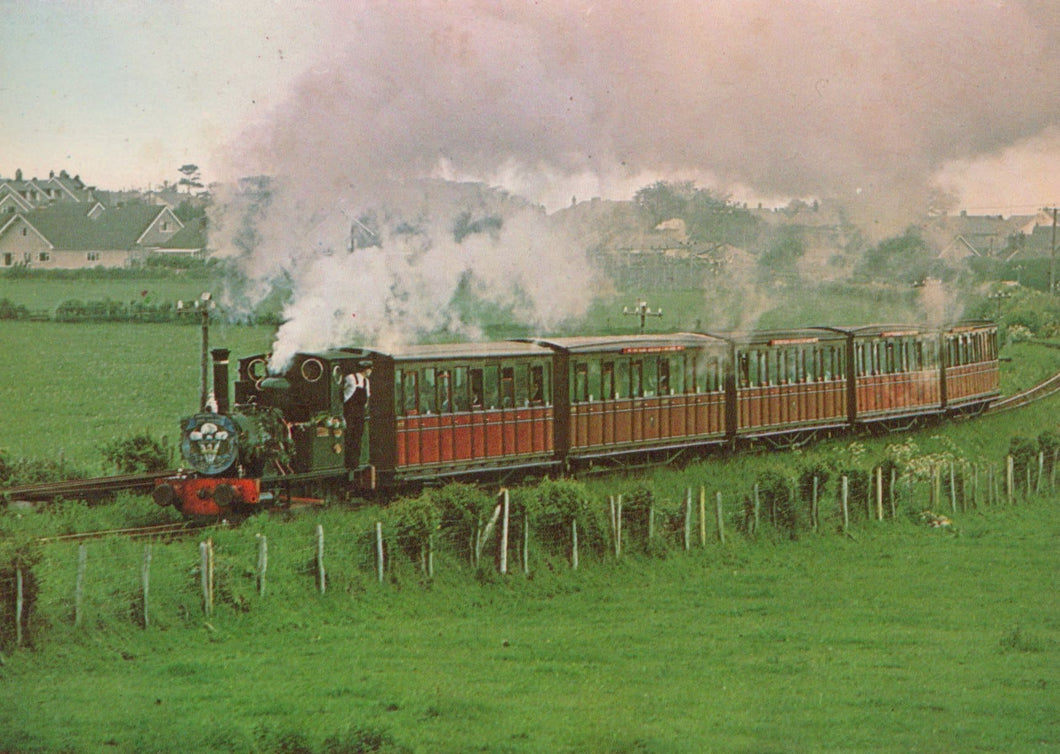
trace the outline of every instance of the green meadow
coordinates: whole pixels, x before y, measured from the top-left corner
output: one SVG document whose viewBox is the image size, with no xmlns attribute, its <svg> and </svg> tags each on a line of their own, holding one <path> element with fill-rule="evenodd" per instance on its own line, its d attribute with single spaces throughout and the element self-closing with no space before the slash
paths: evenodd
<svg viewBox="0 0 1060 754">
<path fill-rule="evenodd" d="M 1012 438 L 1058 431 L 1056 397 L 1028 409 L 881 438 L 837 438 L 794 451 L 743 453 L 639 472 L 578 480 L 597 521 L 606 521 L 609 496 L 650 493 L 659 516 L 654 540 L 631 514 L 625 551 L 617 558 L 601 528 L 584 531 L 580 567 L 573 571 L 566 531 L 532 529 L 528 573 L 523 573 L 518 540 L 511 542 L 511 574 L 499 575 L 491 550 L 477 568 L 468 562 L 466 536 L 439 536 L 432 575 L 425 574 L 420 553 L 400 539 L 401 511 L 418 510 L 406 499 L 384 509 L 370 503 L 255 516 L 239 525 L 153 543 L 115 537 L 87 542 L 80 600 L 78 543 L 36 538 L 176 519 L 140 495 L 95 505 L 67 501 L 42 511 L 0 510 L 0 751 L 25 752 L 870 752 L 1060 751 L 1060 548 L 1060 499 L 1047 476 L 1040 492 L 987 502 L 985 468 L 1001 469 Z M 176 441 L 177 422 L 198 402 L 200 329 L 192 325 L 0 323 L 0 448 L 8 458 L 62 458 L 96 474 L 103 443 L 142 432 Z M 895 457 L 958 467 L 962 498 L 936 497 L 923 475 L 901 494 L 894 517 L 872 521 L 859 497 L 851 530 L 842 534 L 836 469 L 868 471 Z M 764 523 L 752 534 L 743 516 L 753 482 L 769 473 L 788 479 L 817 466 L 834 471 L 822 489 L 822 521 L 815 531 L 802 507 L 792 531 Z M 1060 369 L 1060 351 L 1025 342 L 1005 346 L 1004 392 L 1027 388 Z M 711 517 L 686 552 L 680 535 L 686 488 L 724 499 L 724 544 Z M 230 348 L 236 357 L 269 348 L 271 329 L 218 325 L 210 329 L 212 345 Z M 15 560 L 24 564 L 28 615 L 23 646 L 16 646 L 12 626 Z M 215 547 L 215 603 L 208 617 L 203 608 L 199 543 L 208 537 Z M 388 558 L 382 584 L 376 575 L 375 522 L 385 525 Z M 929 529 L 918 516 L 929 505 L 954 519 L 951 528 Z M 266 589 L 259 591 L 259 534 L 269 543 Z M 325 591 L 319 589 L 318 531 L 324 534 Z M 984 468 L 979 495 L 969 496 L 970 467 Z M 692 307 L 693 293 L 659 300 Z M 617 315 L 612 326 L 635 330 L 632 319 Z"/>
<path fill-rule="evenodd" d="M 205 618 L 197 594 L 197 539 L 152 545 L 152 619 L 143 629 L 137 616 L 144 543 L 114 540 L 89 543 L 83 624 L 71 624 L 77 545 L 47 545 L 35 571 L 40 578 L 36 619 L 48 623 L 31 648 L 9 652 L 0 667 L 0 749 L 5 751 L 462 752 L 875 752 L 1054 751 L 1059 747 L 1060 617 L 1056 602 L 1060 509 L 1055 496 L 956 517 L 957 532 L 930 529 L 910 519 L 863 524 L 848 538 L 829 531 L 798 538 L 730 536 L 726 543 L 613 558 L 598 551 L 573 571 L 554 543 L 533 543 L 530 574 L 497 575 L 490 565 L 478 571 L 442 552 L 431 580 L 402 558 L 379 584 L 362 551 L 376 511 L 305 513 L 289 521 L 263 516 L 212 534 L 217 554 L 217 605 Z M 320 595 L 313 573 L 314 527 L 327 531 L 327 592 Z M 269 578 L 264 596 L 254 591 L 255 534 L 270 541 Z"/>
</svg>

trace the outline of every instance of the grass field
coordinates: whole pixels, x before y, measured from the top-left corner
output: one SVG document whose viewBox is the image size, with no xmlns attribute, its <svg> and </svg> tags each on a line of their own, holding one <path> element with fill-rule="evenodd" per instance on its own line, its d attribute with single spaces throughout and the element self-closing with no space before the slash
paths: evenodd
<svg viewBox="0 0 1060 754">
<path fill-rule="evenodd" d="M 593 560 L 571 573 L 561 559 L 537 562 L 532 576 L 473 578 L 466 567 L 443 559 L 431 584 L 406 567 L 383 586 L 373 584 L 371 571 L 332 555 L 328 594 L 317 595 L 296 543 L 303 539 L 306 558 L 317 520 L 333 532 L 353 515 L 319 514 L 285 524 L 258 521 L 215 536 L 219 550 L 252 563 L 253 532 L 265 528 L 275 546 L 275 590 L 222 604 L 207 622 L 194 604 L 195 543 L 155 545 L 156 600 L 169 588 L 186 591 L 187 611 L 165 610 L 146 631 L 133 626 L 131 605 L 113 605 L 80 630 L 58 620 L 38 651 L 9 655 L 0 669 L 0 749 L 7 751 L 358 751 L 375 750 L 438 752 L 766 752 L 1053 751 L 1059 747 L 1060 619 L 1055 598 L 1060 567 L 1060 506 L 1053 502 L 960 516 L 958 535 L 903 522 L 865 526 L 854 541 L 829 533 L 790 542 L 743 540 L 659 559 Z M 111 597 L 132 599 L 141 545 L 114 543 L 91 550 L 92 580 L 128 582 Z M 74 547 L 52 547 L 42 567 L 44 591 L 72 585 Z M 98 564 L 126 557 L 128 570 L 120 579 Z M 248 582 L 238 567 L 228 578 Z"/>
<path fill-rule="evenodd" d="M 5 409 L 0 424 L 0 447 L 12 457 L 53 459 L 61 452 L 71 464 L 97 474 L 102 460 L 99 449 L 104 443 L 142 433 L 177 441 L 180 418 L 195 411 L 199 398 L 201 331 L 199 327 L 167 324 L 72 324 L 25 322 L 3 322 L 0 326 L 0 404 Z M 267 350 L 271 346 L 272 332 L 269 328 L 218 325 L 211 329 L 211 347 L 231 347 L 234 358 Z"/>
<path fill-rule="evenodd" d="M 837 534 L 834 508 L 818 534 L 801 527 L 797 541 L 768 528 L 756 539 L 732 529 L 727 542 L 685 552 L 673 542 L 647 556 L 634 547 L 618 562 L 604 550 L 585 553 L 581 570 L 570 571 L 564 542 L 533 541 L 531 575 L 499 576 L 489 564 L 477 572 L 452 550 L 440 549 L 435 578 L 427 580 L 408 557 L 396 557 L 382 586 L 375 581 L 370 533 L 382 510 L 334 507 L 293 516 L 257 516 L 237 528 L 212 531 L 218 558 L 218 608 L 206 619 L 200 606 L 198 538 L 152 544 L 150 626 L 141 628 L 143 542 L 115 538 L 89 543 L 84 620 L 72 625 L 78 545 L 63 543 L 34 546 L 30 647 L 0 655 L 0 751 L 466 752 L 938 752 L 1060 751 L 1060 548 L 1060 501 L 1052 494 L 1006 506 L 954 513 L 956 532 L 927 529 L 910 514 L 926 503 L 926 483 L 895 521 L 857 523 L 850 538 Z M 0 322 L 0 449 L 13 456 L 64 457 L 95 472 L 101 443 L 142 432 L 175 440 L 177 421 L 198 403 L 199 328 L 192 326 Z M 689 485 L 723 492 L 732 524 L 740 498 L 763 470 L 790 475 L 816 463 L 869 469 L 902 447 L 924 457 L 998 465 L 1012 437 L 1055 430 L 1059 398 L 1032 408 L 891 438 L 832 440 L 793 452 L 744 454 L 584 482 L 590 498 L 602 507 L 610 493 L 644 483 L 672 519 Z M 41 535 L 163 520 L 174 516 L 141 497 L 122 497 L 112 505 L 69 504 L 43 513 L 0 512 L 0 554 Z M 1057 371 L 1060 351 L 1018 343 L 1006 350 L 1004 390 L 1012 393 Z M 270 347 L 269 329 L 217 326 L 211 342 L 243 355 Z M 264 597 L 254 590 L 258 532 L 269 537 L 270 577 Z M 314 529 L 326 530 L 327 594 L 315 590 Z M 11 569 L 0 562 L 0 594 L 13 594 Z M 693 306 L 677 295 L 663 305 Z"/>
</svg>

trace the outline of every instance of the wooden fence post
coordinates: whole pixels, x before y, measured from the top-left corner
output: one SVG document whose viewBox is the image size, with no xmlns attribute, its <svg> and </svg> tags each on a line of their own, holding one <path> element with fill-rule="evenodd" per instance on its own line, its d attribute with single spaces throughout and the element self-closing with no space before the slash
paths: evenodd
<svg viewBox="0 0 1060 754">
<path fill-rule="evenodd" d="M 16 647 L 21 647 L 23 639 L 24 582 L 23 571 L 21 567 L 16 569 L 16 608 L 15 612 L 16 634 Z"/>
<path fill-rule="evenodd" d="M 322 525 L 317 524 L 316 528 L 317 552 L 316 559 L 317 565 L 318 585 L 319 591 L 322 595 L 326 593 L 326 573 L 324 563 L 324 531 Z"/>
<path fill-rule="evenodd" d="M 208 617 L 212 614 L 213 600 L 213 552 L 212 539 L 208 539 L 200 543 L 201 573 L 201 582 L 203 598 L 203 604 L 204 614 Z"/>
<path fill-rule="evenodd" d="M 258 543 L 257 582 L 259 596 L 264 596 L 266 589 L 266 575 L 268 562 L 267 545 L 267 537 L 259 532 L 256 536 Z"/>
<path fill-rule="evenodd" d="M 883 480 L 882 467 L 876 467 L 876 497 L 877 521 L 883 521 L 884 517 L 883 506 Z"/>
<path fill-rule="evenodd" d="M 503 511 L 501 536 L 499 546 L 499 570 L 502 575 L 507 574 L 508 544 L 509 532 L 510 499 L 509 492 L 506 488 L 501 491 Z"/>
<path fill-rule="evenodd" d="M 142 569 L 142 596 L 143 618 L 143 629 L 149 628 L 149 596 L 150 568 L 152 556 L 152 547 L 148 543 L 145 547 L 143 564 Z"/>
<path fill-rule="evenodd" d="M 1008 503 L 1010 505 L 1014 504 L 1015 492 L 1014 487 L 1015 483 L 1014 472 L 1014 458 L 1012 455 L 1008 455 L 1006 460 L 1007 466 L 1007 476 L 1006 474 Z"/>
<path fill-rule="evenodd" d="M 75 589 L 75 604 L 74 623 L 75 627 L 80 626 L 82 619 L 83 608 L 84 586 L 87 562 L 87 549 L 86 544 L 82 542 L 79 546 L 78 553 L 78 565 Z"/>
<path fill-rule="evenodd" d="M 1040 451 L 1038 455 L 1038 471 L 1035 489 L 1037 494 L 1041 494 L 1043 486 L 1043 479 L 1045 463 L 1045 456 L 1044 451 Z"/>
<path fill-rule="evenodd" d="M 376 522 L 376 546 L 378 582 L 383 584 L 385 565 L 382 526 L 382 522 Z M 477 555 L 476 562 L 477 564 Z"/>
<path fill-rule="evenodd" d="M 687 553 L 690 549 L 691 545 L 692 509 L 692 492 L 691 488 L 686 488 L 684 526 L 684 548 Z"/>
<path fill-rule="evenodd" d="M 524 509 L 523 524 L 523 569 L 524 575 L 528 575 L 530 571 L 529 566 L 529 519 L 528 514 Z"/>
<path fill-rule="evenodd" d="M 572 517 L 572 538 L 571 561 L 572 570 L 577 570 L 579 566 L 578 535 L 577 519 Z"/>
<path fill-rule="evenodd" d="M 705 509 L 705 502 L 706 498 L 705 487 L 701 485 L 699 493 L 699 514 L 700 536 L 700 546 L 705 548 L 707 540 L 706 514 Z"/>
</svg>

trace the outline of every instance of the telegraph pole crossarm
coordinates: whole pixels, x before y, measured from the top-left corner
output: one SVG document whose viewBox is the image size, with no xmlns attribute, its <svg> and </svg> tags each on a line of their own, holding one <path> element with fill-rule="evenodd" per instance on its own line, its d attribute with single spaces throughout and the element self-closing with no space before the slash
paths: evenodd
<svg viewBox="0 0 1060 754">
<path fill-rule="evenodd" d="M 628 307 L 623 307 L 623 315 L 638 316 L 640 321 L 640 332 L 643 333 L 645 329 L 646 318 L 650 316 L 653 317 L 662 317 L 663 313 L 661 308 L 653 312 L 645 300 L 639 300 L 636 305 L 632 310 Z"/>
</svg>

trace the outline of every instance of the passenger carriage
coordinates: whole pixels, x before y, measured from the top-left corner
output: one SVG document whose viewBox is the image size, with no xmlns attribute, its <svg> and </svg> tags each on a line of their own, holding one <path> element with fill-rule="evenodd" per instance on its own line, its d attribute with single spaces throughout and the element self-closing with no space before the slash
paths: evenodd
<svg viewBox="0 0 1060 754">
<path fill-rule="evenodd" d="M 942 330 L 940 347 L 943 367 L 941 385 L 944 405 L 949 412 L 979 412 L 1000 394 L 1000 375 L 998 355 L 998 334 L 996 325 L 988 321 L 967 321 L 951 325 Z"/>
<path fill-rule="evenodd" d="M 556 338 L 533 341 L 555 352 L 555 382 L 557 455 L 574 465 L 606 457 L 619 457 L 631 454 L 678 451 L 684 448 L 724 442 L 726 432 L 725 374 L 728 351 L 725 340 L 704 334 L 681 333 L 666 335 L 598 336 Z"/>
<path fill-rule="evenodd" d="M 847 377 L 848 348 L 845 334 L 827 329 L 805 329 L 745 334 L 732 337 L 734 373 L 732 395 L 734 404 L 732 433 L 735 438 L 755 438 L 810 434 L 847 425 L 850 419 L 850 401 Z M 786 443 L 796 438 L 784 437 Z"/>
</svg>

